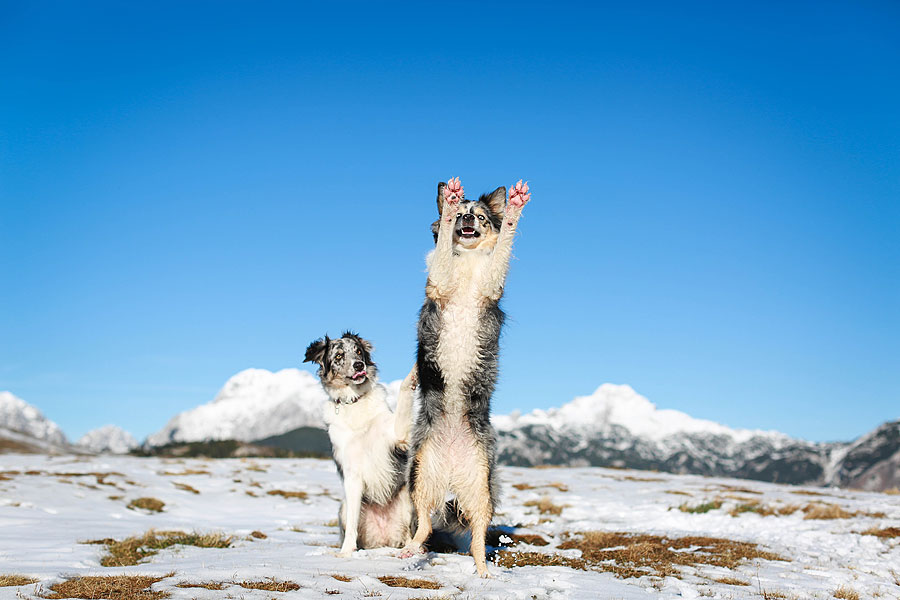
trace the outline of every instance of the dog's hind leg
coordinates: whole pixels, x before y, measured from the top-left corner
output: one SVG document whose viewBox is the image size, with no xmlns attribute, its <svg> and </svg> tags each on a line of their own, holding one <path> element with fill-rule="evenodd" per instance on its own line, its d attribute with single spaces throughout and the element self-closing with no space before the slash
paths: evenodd
<svg viewBox="0 0 900 600">
<path fill-rule="evenodd" d="M 479 456 L 465 473 L 457 477 L 451 486 L 451 491 L 456 493 L 458 503 L 462 513 L 469 525 L 471 532 L 470 552 L 475 562 L 476 569 L 480 577 L 485 578 L 490 577 L 486 564 L 485 537 L 493 515 L 493 502 L 490 491 L 490 469 L 488 455 L 482 447 L 476 450 Z"/>
<path fill-rule="evenodd" d="M 411 541 L 403 550 L 400 557 L 408 557 L 423 551 L 423 545 L 432 532 L 432 515 L 437 506 L 442 503 L 448 486 L 447 481 L 446 468 L 442 465 L 440 454 L 434 450 L 432 443 L 426 441 L 416 454 L 413 460 L 410 483 L 412 500 L 416 511 L 417 521 L 417 529 Z"/>
</svg>

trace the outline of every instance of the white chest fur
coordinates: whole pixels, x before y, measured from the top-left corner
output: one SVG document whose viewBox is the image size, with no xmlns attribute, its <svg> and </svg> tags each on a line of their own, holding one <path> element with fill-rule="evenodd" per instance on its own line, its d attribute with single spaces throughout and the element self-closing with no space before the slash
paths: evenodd
<svg viewBox="0 0 900 600">
<path fill-rule="evenodd" d="M 336 414 L 332 403 L 325 405 L 323 415 L 332 444 L 335 461 L 340 465 L 345 477 L 352 477 L 361 481 L 365 495 L 378 504 L 383 504 L 390 500 L 395 480 L 395 472 L 392 451 L 395 443 L 394 415 L 387 406 L 385 389 L 379 384 L 353 404 L 341 404 Z"/>
<path fill-rule="evenodd" d="M 441 311 L 441 327 L 436 354 L 445 382 L 444 410 L 451 414 L 460 413 L 464 408 L 463 386 L 467 377 L 477 363 L 479 348 L 479 320 L 483 307 L 482 283 L 487 271 L 491 255 L 490 251 L 467 251 L 453 257 L 452 280 L 451 285 L 452 293 L 449 300 Z"/>
</svg>

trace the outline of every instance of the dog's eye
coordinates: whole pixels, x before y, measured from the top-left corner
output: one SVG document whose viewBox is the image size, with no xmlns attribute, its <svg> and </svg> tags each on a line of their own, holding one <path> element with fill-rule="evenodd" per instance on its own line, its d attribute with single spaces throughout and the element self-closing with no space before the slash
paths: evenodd
<svg viewBox="0 0 900 600">
<path fill-rule="evenodd" d="M 357 355 L 362 355 L 362 352 L 360 348 L 357 348 L 356 351 Z"/>
<path fill-rule="evenodd" d="M 336 360 L 343 360 L 344 356 L 343 353 L 338 353 L 335 357 Z"/>
<path fill-rule="evenodd" d="M 479 214 L 478 217 L 479 220 L 483 221 L 485 217 L 483 215 Z"/>
</svg>

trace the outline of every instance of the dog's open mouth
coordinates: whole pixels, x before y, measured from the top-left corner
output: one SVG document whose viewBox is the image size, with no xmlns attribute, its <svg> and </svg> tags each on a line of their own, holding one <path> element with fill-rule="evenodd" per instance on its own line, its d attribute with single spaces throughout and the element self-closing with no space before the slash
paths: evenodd
<svg viewBox="0 0 900 600">
<path fill-rule="evenodd" d="M 356 372 L 351 378 L 354 382 L 358 383 L 363 381 L 366 378 L 367 374 L 366 370 L 363 370 Z"/>
<path fill-rule="evenodd" d="M 474 227 L 462 227 L 458 232 L 459 236 L 463 238 L 474 238 L 479 237 L 480 234 L 476 231 Z"/>
</svg>

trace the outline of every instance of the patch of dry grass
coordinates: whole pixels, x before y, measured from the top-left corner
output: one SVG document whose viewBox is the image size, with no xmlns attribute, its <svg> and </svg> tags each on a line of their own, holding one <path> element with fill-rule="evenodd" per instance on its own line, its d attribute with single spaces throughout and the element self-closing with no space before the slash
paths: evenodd
<svg viewBox="0 0 900 600">
<path fill-rule="evenodd" d="M 178 476 L 201 475 L 208 475 L 212 474 L 209 471 L 200 469 L 192 469 L 186 468 L 181 471 L 164 471 L 159 473 L 160 475 L 169 476 Z"/>
<path fill-rule="evenodd" d="M 256 530 L 255 530 L 250 533 L 250 537 L 257 539 L 266 539 L 268 536 L 264 533 L 260 531 Z"/>
<path fill-rule="evenodd" d="M 441 585 L 432 581 L 424 579 L 414 579 L 401 576 L 382 576 L 378 578 L 381 582 L 390 587 L 400 587 L 418 589 L 440 589 Z"/>
<path fill-rule="evenodd" d="M 627 476 L 623 476 L 619 480 L 638 482 L 661 482 L 666 480 L 662 478 L 645 477 Z"/>
<path fill-rule="evenodd" d="M 829 519 L 838 519 L 851 518 L 861 516 L 876 518 L 883 518 L 887 515 L 881 512 L 874 513 L 862 511 L 851 512 L 844 509 L 838 505 L 820 502 L 807 504 L 803 507 L 804 519 L 808 520 L 813 519 L 818 519 L 822 520 Z"/>
<path fill-rule="evenodd" d="M 169 597 L 169 593 L 164 591 L 156 592 L 150 590 L 150 586 L 164 578 L 161 577 L 117 575 L 106 577 L 90 576 L 73 578 L 54 585 L 49 589 L 50 593 L 42 597 L 51 600 L 57 600 L 73 598 L 99 600 L 157 600 Z"/>
<path fill-rule="evenodd" d="M 344 582 L 349 582 L 353 579 L 352 578 L 348 576 L 339 574 L 333 574 L 330 576 L 336 580 Z"/>
<path fill-rule="evenodd" d="M 199 490 L 198 490 L 191 486 L 187 484 L 178 482 L 173 482 L 173 484 L 177 489 L 195 494 L 200 494 Z"/>
<path fill-rule="evenodd" d="M 862 532 L 863 535 L 869 535 L 878 537 L 883 538 L 891 538 L 900 537 L 900 527 L 889 527 L 881 529 L 873 527 Z"/>
<path fill-rule="evenodd" d="M 743 586 L 749 586 L 750 582 L 740 579 L 733 577 L 727 576 L 725 577 L 713 579 L 715 582 L 728 585 Z"/>
<path fill-rule="evenodd" d="M 535 485 L 527 483 L 522 483 L 514 484 L 512 487 L 520 491 L 530 490 L 548 487 L 554 488 L 561 492 L 568 492 L 569 488 L 567 485 L 561 482 L 553 482 L 549 483 Z"/>
<path fill-rule="evenodd" d="M 860 596 L 858 592 L 847 586 L 841 584 L 833 593 L 833 597 L 844 600 L 859 600 Z"/>
<path fill-rule="evenodd" d="M 523 506 L 528 507 L 536 507 L 541 514 L 547 514 L 560 515 L 565 506 L 555 505 L 549 497 L 545 496 L 538 500 L 531 500 L 524 503 Z"/>
<path fill-rule="evenodd" d="M 809 490 L 792 490 L 791 493 L 796 495 L 813 496 L 827 496 L 831 495 L 822 492 Z"/>
<path fill-rule="evenodd" d="M 303 500 L 307 499 L 308 495 L 306 491 L 296 491 L 274 490 L 267 491 L 267 495 L 272 496 L 276 495 L 281 496 L 285 498 L 294 498 L 298 499 Z"/>
<path fill-rule="evenodd" d="M 884 490 L 882 493 L 890 495 L 900 495 L 900 488 L 895 487 Z"/>
<path fill-rule="evenodd" d="M 200 588 L 209 590 L 220 591 L 226 588 L 228 584 L 220 582 L 205 582 L 203 583 L 181 583 L 176 585 L 176 587 L 181 588 Z"/>
<path fill-rule="evenodd" d="M 127 508 L 134 510 L 139 509 L 155 512 L 162 512 L 165 505 L 161 500 L 150 497 L 143 497 L 131 500 L 127 506 Z"/>
<path fill-rule="evenodd" d="M 691 493 L 678 490 L 665 490 L 665 493 L 673 495 L 692 496 L 692 494 Z"/>
<path fill-rule="evenodd" d="M 678 507 L 680 511 L 692 514 L 704 514 L 710 511 L 720 509 L 723 503 L 721 499 L 715 499 L 710 501 L 702 503 L 698 505 L 692 505 L 685 503 Z"/>
<path fill-rule="evenodd" d="M 731 516 L 736 517 L 744 513 L 754 513 L 763 516 L 789 516 L 801 508 L 796 505 L 772 505 L 764 504 L 757 500 L 750 500 L 734 507 L 728 512 Z"/>
<path fill-rule="evenodd" d="M 166 548 L 177 545 L 192 546 L 204 548 L 226 548 L 230 546 L 233 538 L 220 533 L 199 534 L 176 531 L 159 531 L 151 530 L 142 535 L 130 537 L 120 541 L 109 538 L 84 542 L 88 544 L 98 544 L 107 546 L 107 555 L 101 558 L 101 565 L 107 567 L 113 567 L 134 565 Z"/>
<path fill-rule="evenodd" d="M 497 563 L 505 567 L 533 565 L 542 566 L 564 566 L 578 569 L 610 572 L 621 578 L 639 577 L 649 575 L 661 577 L 670 576 L 680 577 L 679 567 L 694 567 L 706 565 L 732 569 L 748 560 L 758 559 L 769 560 L 787 560 L 777 555 L 758 548 L 756 544 L 719 538 L 692 536 L 681 538 L 668 538 L 660 536 L 630 534 L 622 532 L 586 532 L 559 545 L 559 549 L 577 549 L 581 551 L 581 558 L 563 556 L 556 554 L 511 552 L 507 551 L 497 553 Z"/>
<path fill-rule="evenodd" d="M 246 589 L 261 590 L 275 592 L 286 592 L 298 590 L 301 586 L 295 582 L 285 581 L 279 581 L 272 578 L 264 581 L 247 581 L 239 582 L 236 584 Z"/>
<path fill-rule="evenodd" d="M 0 574 L 0 587 L 5 587 L 22 586 L 37 583 L 38 579 L 20 575 L 8 574 Z"/>
<path fill-rule="evenodd" d="M 504 534 L 513 540 L 514 545 L 520 543 L 536 546 L 546 546 L 550 543 L 545 538 L 537 534 L 526 534 L 528 533 L 518 534 L 513 533 L 511 534 Z"/>
</svg>

